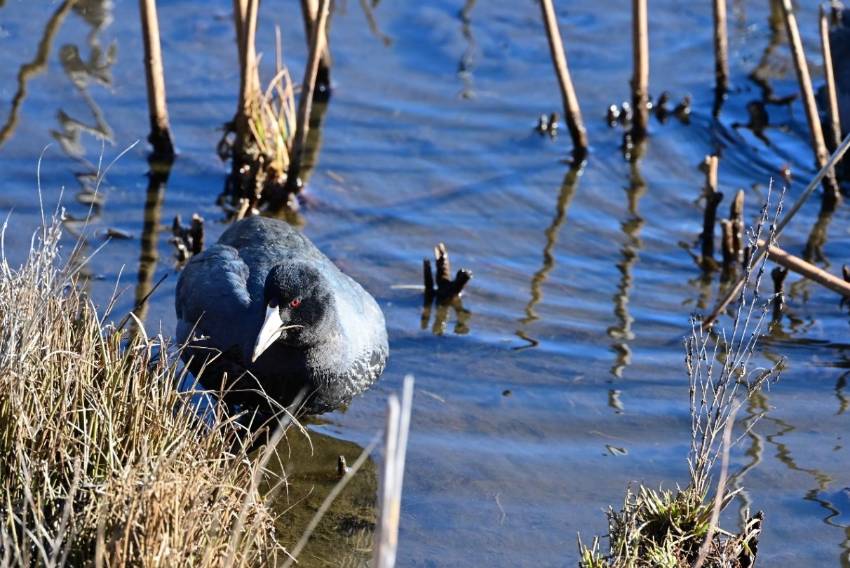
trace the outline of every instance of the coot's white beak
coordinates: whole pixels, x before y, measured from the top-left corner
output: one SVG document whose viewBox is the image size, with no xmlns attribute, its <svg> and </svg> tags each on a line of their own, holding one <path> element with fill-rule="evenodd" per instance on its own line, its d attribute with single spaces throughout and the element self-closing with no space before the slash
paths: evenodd
<svg viewBox="0 0 850 568">
<path fill-rule="evenodd" d="M 264 351 L 280 338 L 286 328 L 284 326 L 278 308 L 267 306 L 264 322 L 257 336 L 251 360 L 252 363 L 256 361 Z"/>
</svg>

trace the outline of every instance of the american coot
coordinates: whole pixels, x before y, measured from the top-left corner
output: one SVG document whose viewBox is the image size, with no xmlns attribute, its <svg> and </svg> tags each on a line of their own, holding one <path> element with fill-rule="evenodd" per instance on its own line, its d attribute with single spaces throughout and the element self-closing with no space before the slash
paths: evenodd
<svg viewBox="0 0 850 568">
<path fill-rule="evenodd" d="M 259 404 L 258 387 L 282 405 L 289 405 L 302 393 L 306 397 L 303 410 L 314 414 L 336 409 L 366 389 L 382 374 L 389 351 L 384 317 L 374 298 L 352 279 L 340 271 L 309 239 L 283 221 L 256 216 L 237 222 L 226 230 L 215 245 L 190 259 L 179 277 L 176 293 L 177 339 L 188 344 L 183 356 L 195 374 L 205 364 L 200 381 L 209 388 L 218 389 L 226 372 L 228 400 L 246 405 Z"/>
</svg>

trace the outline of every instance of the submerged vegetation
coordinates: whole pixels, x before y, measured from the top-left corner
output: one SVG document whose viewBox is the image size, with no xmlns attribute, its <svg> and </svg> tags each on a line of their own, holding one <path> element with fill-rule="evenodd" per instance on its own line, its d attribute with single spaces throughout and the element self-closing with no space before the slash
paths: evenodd
<svg viewBox="0 0 850 568">
<path fill-rule="evenodd" d="M 621 510 L 608 510 L 608 552 L 603 554 L 598 536 L 589 547 L 579 542 L 580 555 L 579 566 L 583 568 L 668 567 L 701 566 L 717 568 L 752 566 L 755 562 L 763 516 L 761 512 L 747 518 L 738 535 L 718 527 L 719 515 L 740 491 L 727 489 L 729 452 L 733 443 L 732 432 L 738 410 L 743 400 L 759 392 L 768 381 L 778 378 L 782 361 L 769 368 L 752 368 L 751 363 L 760 333 L 772 302 L 760 299 L 759 290 L 768 257 L 757 254 L 757 243 L 774 244 L 782 205 L 780 200 L 773 219 L 769 219 L 768 204 L 763 207 L 759 221 L 749 234 L 749 253 L 743 281 L 752 286 L 752 294 L 744 285 L 738 297 L 730 338 L 723 330 L 704 331 L 701 318 L 693 321 L 690 335 L 685 340 L 686 367 L 689 383 L 691 438 L 688 460 L 690 479 L 685 489 L 656 490 L 641 484 L 635 492 L 628 488 Z M 716 488 L 712 494 L 711 487 L 714 480 Z"/>
<path fill-rule="evenodd" d="M 265 459 L 248 459 L 250 442 L 233 419 L 210 409 L 200 420 L 190 392 L 178 392 L 176 386 L 183 376 L 176 359 L 168 356 L 162 338 L 149 339 L 142 333 L 132 336 L 104 323 L 109 314 L 101 314 L 76 279 L 78 268 L 61 262 L 57 223 L 37 233 L 28 258 L 20 268 L 11 266 L 5 256 L 0 263 L 0 455 L 0 563 L 4 566 L 51 566 L 93 564 L 99 566 L 253 566 L 273 562 L 285 553 L 275 537 L 275 517 L 258 487 L 265 471 Z"/>
</svg>

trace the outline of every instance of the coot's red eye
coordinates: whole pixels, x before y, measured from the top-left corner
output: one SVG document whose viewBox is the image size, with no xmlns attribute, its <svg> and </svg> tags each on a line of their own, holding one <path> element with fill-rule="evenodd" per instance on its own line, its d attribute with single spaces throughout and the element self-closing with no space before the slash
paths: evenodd
<svg viewBox="0 0 850 568">
<path fill-rule="evenodd" d="M 293 299 L 292 299 L 289 304 L 291 308 L 297 308 L 301 304 L 301 300 L 297 298 Z"/>
</svg>

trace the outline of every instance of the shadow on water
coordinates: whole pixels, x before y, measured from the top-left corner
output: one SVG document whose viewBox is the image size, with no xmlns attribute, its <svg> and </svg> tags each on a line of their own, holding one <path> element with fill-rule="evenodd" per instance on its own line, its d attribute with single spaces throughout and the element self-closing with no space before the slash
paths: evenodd
<svg viewBox="0 0 850 568">
<path fill-rule="evenodd" d="M 273 479 L 284 478 L 287 486 L 279 489 L 281 495 L 274 501 L 280 515 L 278 530 L 282 541 L 291 549 L 301 536 L 328 494 L 340 480 L 339 465 L 340 455 L 349 464 L 354 462 L 364 449 L 359 445 L 314 431 L 310 431 L 309 440 L 302 434 L 292 429 L 278 448 L 279 461 L 273 458 L 270 467 Z M 377 498 L 378 484 L 376 463 L 369 457 L 326 512 L 299 558 L 300 563 L 312 566 L 368 566 L 372 556 L 372 542 L 377 516 Z"/>
</svg>

